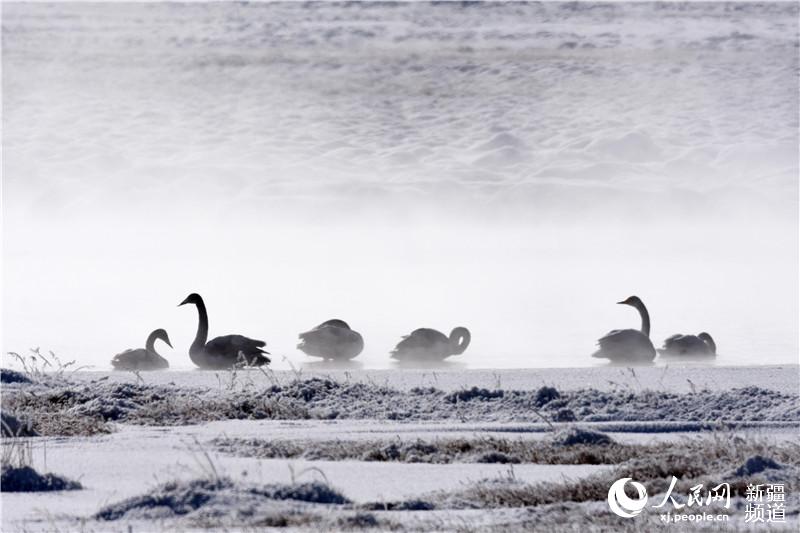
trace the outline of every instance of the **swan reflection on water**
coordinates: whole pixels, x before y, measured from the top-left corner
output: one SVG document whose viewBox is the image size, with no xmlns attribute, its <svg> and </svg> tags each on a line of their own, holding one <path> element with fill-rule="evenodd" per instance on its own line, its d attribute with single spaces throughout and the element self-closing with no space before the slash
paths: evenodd
<svg viewBox="0 0 800 533">
<path fill-rule="evenodd" d="M 354 360 L 336 360 L 329 359 L 323 360 L 305 361 L 301 363 L 303 369 L 314 370 L 361 370 L 364 368 L 364 364 L 360 361 Z"/>
<path fill-rule="evenodd" d="M 410 359 L 412 360 L 397 360 L 395 363 L 396 368 L 405 369 L 419 369 L 442 370 L 463 370 L 468 368 L 467 362 L 447 360 L 437 361 L 424 361 Z"/>
</svg>

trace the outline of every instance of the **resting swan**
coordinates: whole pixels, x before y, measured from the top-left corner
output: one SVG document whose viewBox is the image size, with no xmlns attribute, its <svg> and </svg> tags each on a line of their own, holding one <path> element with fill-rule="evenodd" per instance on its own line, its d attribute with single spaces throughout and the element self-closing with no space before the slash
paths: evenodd
<svg viewBox="0 0 800 533">
<path fill-rule="evenodd" d="M 200 368 L 209 369 L 227 369 L 241 363 L 252 366 L 260 366 L 269 364 L 270 360 L 262 348 L 267 344 L 263 341 L 251 339 L 240 335 L 229 335 L 217 337 L 207 342 L 208 328 L 208 316 L 204 302 L 199 294 L 193 293 L 178 305 L 191 304 L 196 305 L 199 316 L 199 322 L 196 337 L 189 350 L 191 361 Z"/>
<path fill-rule="evenodd" d="M 636 296 L 632 296 L 617 304 L 629 305 L 637 309 L 641 317 L 641 330 L 629 329 L 613 330 L 598 340 L 599 349 L 591 357 L 606 358 L 614 362 L 624 362 L 628 363 L 643 362 L 651 362 L 657 354 L 649 337 L 650 329 L 650 319 L 649 314 L 643 302 Z"/>
<path fill-rule="evenodd" d="M 404 336 L 391 353 L 391 357 L 403 361 L 407 360 L 420 361 L 440 361 L 452 355 L 461 355 L 471 342 L 471 335 L 468 329 L 464 327 L 455 327 L 449 337 L 436 330 L 427 328 L 421 328 L 413 331 L 410 335 Z"/>
<path fill-rule="evenodd" d="M 331 319 L 308 331 L 299 334 L 300 343 L 296 347 L 308 355 L 322 358 L 326 360 L 351 360 L 360 354 L 365 346 L 362 336 L 357 332 L 351 329 L 347 323 L 338 319 Z"/>
<path fill-rule="evenodd" d="M 168 361 L 156 352 L 154 346 L 156 340 L 162 340 L 172 348 L 167 332 L 163 329 L 155 329 L 147 338 L 144 349 L 129 349 L 114 356 L 111 361 L 112 367 L 116 370 L 154 370 L 165 369 L 169 367 Z"/>
<path fill-rule="evenodd" d="M 689 357 L 693 356 L 698 357 L 712 357 L 716 356 L 716 345 L 712 337 L 706 332 L 702 332 L 697 335 L 689 335 L 675 334 L 665 340 L 662 348 L 657 351 L 662 357 L 679 356 Z"/>
</svg>

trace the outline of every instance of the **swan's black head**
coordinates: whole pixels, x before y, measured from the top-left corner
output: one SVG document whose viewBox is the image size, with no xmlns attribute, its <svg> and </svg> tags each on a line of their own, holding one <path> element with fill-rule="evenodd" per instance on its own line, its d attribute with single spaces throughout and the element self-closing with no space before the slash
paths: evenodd
<svg viewBox="0 0 800 533">
<path fill-rule="evenodd" d="M 158 329 L 153 332 L 154 337 L 161 340 L 167 344 L 171 348 L 173 348 L 170 341 L 167 333 L 166 330 L 162 329 Z"/>
<path fill-rule="evenodd" d="M 617 303 L 617 304 L 621 304 L 628 305 L 635 307 L 643 305 L 643 304 L 640 298 L 636 296 L 631 296 L 626 299 Z"/>
<path fill-rule="evenodd" d="M 203 301 L 200 295 L 196 293 L 192 293 L 186 297 L 179 305 L 179 306 L 187 304 L 193 304 L 197 305 L 202 303 Z"/>
</svg>

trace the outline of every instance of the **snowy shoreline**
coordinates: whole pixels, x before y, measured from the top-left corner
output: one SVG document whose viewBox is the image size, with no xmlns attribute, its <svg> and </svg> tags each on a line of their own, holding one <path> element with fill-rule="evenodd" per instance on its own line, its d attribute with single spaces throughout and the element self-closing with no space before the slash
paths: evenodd
<svg viewBox="0 0 800 533">
<path fill-rule="evenodd" d="M 32 383 L 6 382 L 15 375 L 4 373 L 3 412 L 30 421 L 40 437 L 3 440 L 30 442 L 33 467 L 79 481 L 84 490 L 37 493 L 3 493 L 3 531 L 83 528 L 87 531 L 148 531 L 242 530 L 267 525 L 295 530 L 456 530 L 466 519 L 478 529 L 502 524 L 511 531 L 529 529 L 531 513 L 562 531 L 589 513 L 599 517 L 595 529 L 633 527 L 610 514 L 602 501 L 611 481 L 627 474 L 643 480 L 654 495 L 664 491 L 668 473 L 675 471 L 682 484 L 727 476 L 739 488 L 747 480 L 768 477 L 796 486 L 800 408 L 796 366 L 777 367 L 678 369 L 591 369 L 595 379 L 589 383 L 578 369 L 515 372 L 443 370 L 365 371 L 326 373 L 325 377 L 287 372 L 162 372 L 150 374 L 79 372 L 67 377 L 31 376 Z M 744 461 L 757 462 L 757 472 L 742 470 Z M 508 385 L 527 382 L 526 390 Z M 794 494 L 786 505 L 797 507 Z M 690 374 L 695 390 L 685 381 Z"/>
<path fill-rule="evenodd" d="M 800 365 L 738 366 L 681 365 L 653 367 L 602 366 L 581 368 L 501 369 L 467 369 L 455 364 L 426 368 L 369 369 L 304 366 L 297 371 L 285 370 L 268 370 L 268 377 L 254 369 L 241 370 L 236 379 L 244 382 L 251 380 L 257 384 L 285 383 L 299 377 L 303 379 L 313 378 L 330 379 L 341 382 L 372 383 L 405 390 L 417 387 L 433 387 L 447 391 L 473 387 L 492 389 L 531 390 L 547 385 L 556 387 L 560 390 L 570 390 L 588 387 L 604 391 L 626 388 L 637 390 L 658 390 L 685 393 L 703 389 L 717 391 L 738 387 L 756 386 L 784 393 L 797 392 L 800 388 Z M 172 383 L 177 385 L 216 388 L 228 386 L 232 377 L 226 372 L 197 370 L 173 370 L 142 373 L 141 378 L 148 384 L 162 385 Z M 110 381 L 135 383 L 138 379 L 131 372 L 81 371 L 70 375 L 75 380 L 90 381 L 106 378 Z"/>
</svg>

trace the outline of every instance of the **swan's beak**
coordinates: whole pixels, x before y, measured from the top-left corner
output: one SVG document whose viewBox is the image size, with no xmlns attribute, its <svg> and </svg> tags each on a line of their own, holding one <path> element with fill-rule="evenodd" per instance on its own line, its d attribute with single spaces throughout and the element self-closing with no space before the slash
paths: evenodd
<svg viewBox="0 0 800 533">
<path fill-rule="evenodd" d="M 164 341 L 169 347 L 174 349 L 174 348 L 171 343 L 168 337 L 167 336 L 164 340 Z"/>
<path fill-rule="evenodd" d="M 182 301 L 182 302 L 177 305 L 180 306 L 181 306 L 188 303 L 188 296 L 187 298 Z"/>
<path fill-rule="evenodd" d="M 628 302 L 624 301 L 618 301 L 620 302 L 616 302 L 616 304 L 625 304 Z"/>
</svg>

